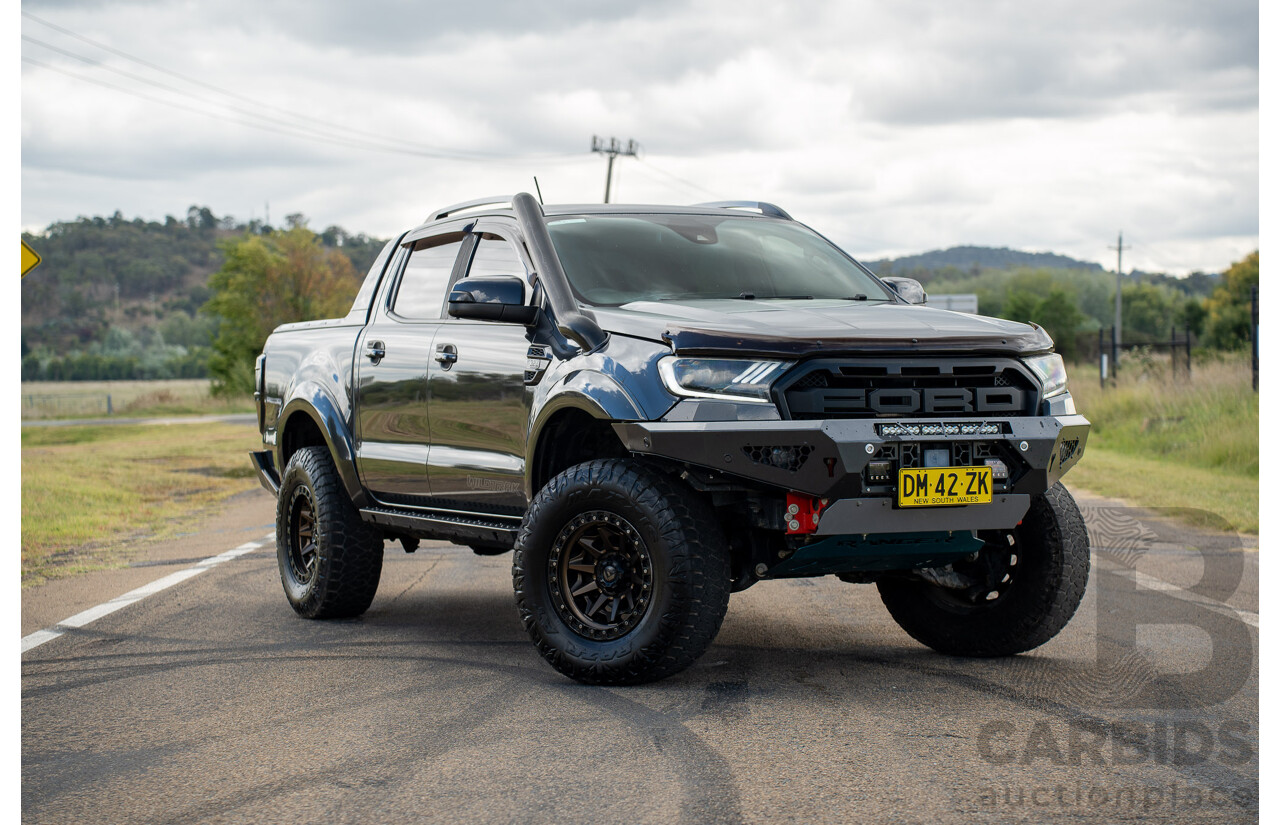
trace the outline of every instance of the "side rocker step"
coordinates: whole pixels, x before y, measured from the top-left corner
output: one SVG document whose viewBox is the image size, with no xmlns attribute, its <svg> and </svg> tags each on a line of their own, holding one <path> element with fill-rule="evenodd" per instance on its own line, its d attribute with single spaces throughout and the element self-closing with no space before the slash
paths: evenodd
<svg viewBox="0 0 1280 825">
<path fill-rule="evenodd" d="M 476 542 L 509 545 L 513 545 L 520 526 L 519 517 L 493 517 L 438 511 L 413 511 L 382 507 L 360 509 L 361 519 L 385 528 L 422 538 L 454 541 L 466 544 Z"/>
</svg>

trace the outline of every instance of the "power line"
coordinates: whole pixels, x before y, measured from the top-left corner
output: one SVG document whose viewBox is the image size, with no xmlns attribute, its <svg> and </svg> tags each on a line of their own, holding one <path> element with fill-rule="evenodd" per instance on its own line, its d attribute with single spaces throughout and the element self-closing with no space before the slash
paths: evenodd
<svg viewBox="0 0 1280 825">
<path fill-rule="evenodd" d="M 198 102 L 223 108 L 254 119 L 278 124 L 282 127 L 290 130 L 290 134 L 307 137 L 319 135 L 344 141 L 343 145 L 359 148 L 363 145 L 372 147 L 372 144 L 338 135 L 323 133 L 250 110 L 207 99 L 167 84 L 104 64 L 99 61 L 68 51 L 23 34 L 23 40 L 110 72 Z M 58 68 L 39 63 L 28 58 L 27 62 L 57 71 Z M 68 72 L 63 73 L 78 79 L 88 79 Z M 397 151 L 396 147 L 384 146 L 389 151 Z M 125 88 L 111 86 L 121 91 L 127 91 Z M 197 110 L 207 114 L 204 110 Z"/>
<path fill-rule="evenodd" d="M 145 100 L 178 109 L 279 134 L 316 140 L 350 148 L 369 148 L 357 146 L 340 139 L 332 139 L 271 126 L 257 121 L 228 116 L 176 102 L 160 98 L 53 66 L 23 55 L 23 62 L 79 80 Z"/>
<path fill-rule="evenodd" d="M 382 133 L 369 132 L 278 107 L 191 77 L 54 24 L 24 10 L 22 15 L 51 29 L 142 66 L 269 112 L 246 110 L 105 65 L 101 61 L 72 52 L 25 35 L 24 40 L 97 67 L 209 105 L 218 106 L 258 119 L 270 121 L 292 130 L 295 136 L 320 135 L 325 142 L 344 141 L 341 145 L 441 159 L 502 162 L 537 160 L 578 159 L 578 154 L 563 153 L 519 156 L 443 148 L 401 140 Z M 33 61 L 26 60 L 75 78 L 102 85 L 156 102 L 165 102 Z M 326 131 L 320 132 L 313 126 L 289 123 L 275 115 L 280 115 L 320 125 Z M 372 143 L 361 138 L 374 138 L 377 143 Z"/>
<path fill-rule="evenodd" d="M 69 29 L 54 24 L 24 10 L 21 15 L 63 34 L 143 66 L 188 83 L 243 102 L 261 109 L 265 109 L 300 120 L 309 121 L 332 129 L 336 128 L 364 136 L 385 140 L 385 135 L 360 130 L 322 120 L 313 116 L 281 108 L 178 72 L 137 56 L 79 34 Z M 455 154 L 480 154 L 468 152 L 456 152 L 423 145 L 422 149 L 438 151 Z"/>
<path fill-rule="evenodd" d="M 632 167 L 633 171 L 662 187 L 670 190 L 679 192 L 683 195 L 696 199 L 705 197 L 705 194 L 687 184 L 667 178 L 661 178 L 650 173 L 652 169 L 651 165 L 646 171 L 647 164 L 642 163 Z"/>
<path fill-rule="evenodd" d="M 272 125 L 262 122 L 260 118 L 248 119 L 228 115 L 153 96 L 139 91 L 73 72 L 24 56 L 23 62 L 78 80 L 165 106 L 277 134 L 349 148 L 438 159 L 446 159 L 463 162 L 506 163 L 513 162 L 526 162 L 526 159 L 508 158 L 483 159 L 459 157 L 453 158 L 387 146 L 379 146 L 346 138 L 327 135 L 287 125 Z M 584 160 L 580 155 L 571 155 L 558 159 L 559 162 Z"/>
<path fill-rule="evenodd" d="M 721 196 L 693 182 L 666 171 L 656 166 L 650 160 L 637 158 L 640 163 L 645 165 L 650 169 L 671 179 L 679 182 L 705 195 L 718 199 Z"/>
</svg>

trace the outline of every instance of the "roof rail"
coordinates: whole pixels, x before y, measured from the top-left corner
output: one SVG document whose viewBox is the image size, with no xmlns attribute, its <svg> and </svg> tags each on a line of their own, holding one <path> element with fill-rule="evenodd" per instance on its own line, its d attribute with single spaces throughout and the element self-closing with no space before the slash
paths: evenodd
<svg viewBox="0 0 1280 825">
<path fill-rule="evenodd" d="M 719 201 L 697 204 L 695 206 L 713 208 L 741 208 L 758 210 L 763 215 L 788 220 L 794 220 L 788 213 L 776 205 L 764 202 L 750 201 Z"/>
<path fill-rule="evenodd" d="M 464 210 L 477 207 L 501 204 L 510 204 L 513 198 L 510 194 L 502 196 L 494 196 L 472 200 L 451 205 L 435 211 L 427 217 L 424 223 L 430 223 Z"/>
</svg>

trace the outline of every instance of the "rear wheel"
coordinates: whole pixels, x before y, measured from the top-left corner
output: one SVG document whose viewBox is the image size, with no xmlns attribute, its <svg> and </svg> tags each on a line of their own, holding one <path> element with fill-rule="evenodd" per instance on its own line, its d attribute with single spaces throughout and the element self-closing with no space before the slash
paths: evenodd
<svg viewBox="0 0 1280 825">
<path fill-rule="evenodd" d="M 557 670 L 578 681 L 594 684 L 634 684 L 660 679 L 685 669 L 705 651 L 718 631 L 727 607 L 731 575 L 725 542 L 708 506 L 691 489 L 629 460 L 599 460 L 575 466 L 553 478 L 535 498 L 522 525 L 513 560 L 513 581 L 522 621 L 542 656 Z"/>
<path fill-rule="evenodd" d="M 917 578 L 882 579 L 878 585 L 881 597 L 895 621 L 913 638 L 940 652 L 954 655 L 988 657 L 1012 655 L 1036 648 L 1054 637 L 1070 620 L 1079 605 L 1087 583 L 1090 562 L 1088 539 L 1083 519 L 1070 493 L 1059 483 L 1044 493 L 1034 497 L 1022 523 L 1014 529 L 992 534 L 974 559 L 953 564 L 954 574 L 946 587 Z"/>
<path fill-rule="evenodd" d="M 349 498 L 328 452 L 323 447 L 304 447 L 292 456 L 282 478 L 277 505 L 276 533 L 278 565 L 286 597 L 295 611 L 306 618 L 339 618 L 361 615 L 372 602 L 379 582 L 383 555 L 383 535 L 362 521 Z"/>
</svg>

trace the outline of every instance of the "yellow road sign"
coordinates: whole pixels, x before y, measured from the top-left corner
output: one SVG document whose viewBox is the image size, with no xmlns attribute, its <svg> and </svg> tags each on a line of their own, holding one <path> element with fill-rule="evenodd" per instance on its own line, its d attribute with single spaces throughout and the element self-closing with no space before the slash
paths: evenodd
<svg viewBox="0 0 1280 825">
<path fill-rule="evenodd" d="M 22 244 L 22 268 L 21 273 L 23 277 L 41 262 L 41 258 L 23 239 Z"/>
</svg>

